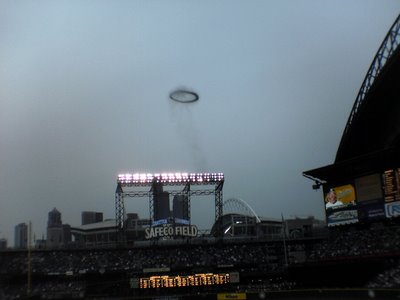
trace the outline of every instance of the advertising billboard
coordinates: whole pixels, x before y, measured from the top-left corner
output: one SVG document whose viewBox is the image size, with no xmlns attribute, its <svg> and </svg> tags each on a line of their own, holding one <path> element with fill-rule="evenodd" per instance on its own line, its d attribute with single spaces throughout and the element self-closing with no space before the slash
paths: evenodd
<svg viewBox="0 0 400 300">
<path fill-rule="evenodd" d="M 348 224 L 359 222 L 367 222 L 380 220 L 388 218 L 400 217 L 400 168 L 395 168 L 355 178 L 342 184 L 326 184 L 324 187 L 324 198 L 327 222 L 328 226 Z"/>
<path fill-rule="evenodd" d="M 385 209 L 383 203 L 376 203 L 372 204 L 364 205 L 359 204 L 358 207 L 358 217 L 360 221 L 372 221 L 382 219 L 386 218 L 385 217 Z"/>
<path fill-rule="evenodd" d="M 378 173 L 373 174 L 361 177 L 355 179 L 355 184 L 357 197 L 358 215 L 360 221 L 370 221 L 377 220 L 385 218 L 385 213 L 383 200 L 382 175 Z"/>
<path fill-rule="evenodd" d="M 394 201 L 396 202 L 386 203 L 385 204 L 385 216 L 388 218 L 399 217 L 400 215 L 400 201 Z"/>
<path fill-rule="evenodd" d="M 347 184 L 345 185 L 337 186 L 333 186 L 328 188 L 325 194 L 325 206 L 327 210 L 341 206 L 354 205 L 356 200 L 355 191 L 354 186 L 351 184 Z"/>
<path fill-rule="evenodd" d="M 332 226 L 345 224 L 349 224 L 358 222 L 358 213 L 356 205 L 356 195 L 354 185 L 349 183 L 349 184 L 333 186 L 325 186 L 325 191 L 324 196 L 327 221 L 328 226 Z"/>
<path fill-rule="evenodd" d="M 357 198 L 358 204 L 375 203 L 381 202 L 383 197 L 381 177 L 382 176 L 378 173 L 373 174 L 361 177 L 355 179 L 355 185 L 357 193 Z"/>
</svg>

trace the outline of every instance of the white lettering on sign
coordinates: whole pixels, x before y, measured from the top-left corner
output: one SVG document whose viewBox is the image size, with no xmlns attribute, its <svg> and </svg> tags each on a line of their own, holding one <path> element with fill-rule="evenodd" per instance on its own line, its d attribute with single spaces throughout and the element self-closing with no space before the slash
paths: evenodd
<svg viewBox="0 0 400 300">
<path fill-rule="evenodd" d="M 164 237 L 181 236 L 195 237 L 198 233 L 198 229 L 195 225 L 185 226 L 176 226 L 166 225 L 168 226 L 156 227 L 150 227 L 145 229 L 145 238 L 147 239 Z"/>
</svg>

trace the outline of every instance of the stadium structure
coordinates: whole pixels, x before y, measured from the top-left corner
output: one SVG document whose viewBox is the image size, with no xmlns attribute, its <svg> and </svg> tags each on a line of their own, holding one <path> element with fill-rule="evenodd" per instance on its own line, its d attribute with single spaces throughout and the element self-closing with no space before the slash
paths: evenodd
<svg viewBox="0 0 400 300">
<path fill-rule="evenodd" d="M 319 299 L 323 298 L 348 299 L 394 299 L 400 296 L 400 198 L 399 194 L 400 182 L 400 136 L 399 105 L 400 87 L 397 83 L 400 71 L 400 18 L 397 18 L 384 40 L 371 65 L 359 92 L 347 123 L 333 164 L 304 172 L 304 176 L 314 181 L 313 189 L 322 187 L 326 210 L 327 236 L 317 235 L 310 231 L 310 222 L 300 221 L 301 228 L 297 228 L 290 222 L 281 222 L 281 235 L 269 239 L 259 235 L 245 234 L 238 240 L 234 234 L 258 229 L 263 220 L 245 202 L 238 199 L 223 201 L 220 193 L 216 198 L 215 229 L 219 237 L 226 231 L 226 237 L 213 239 L 188 239 L 183 243 L 157 243 L 145 245 L 129 245 L 125 243 L 115 243 L 115 247 L 35 250 L 1 250 L 0 255 L 0 299 L 30 298 L 47 299 L 241 299 Z M 166 207 L 163 199 L 165 191 L 182 196 L 175 202 L 180 205 L 178 227 L 190 226 L 190 198 L 193 194 L 192 185 L 197 188 L 202 186 L 188 178 L 170 182 L 166 179 L 161 188 L 158 181 L 162 177 L 151 175 L 120 177 L 116 192 L 116 210 L 115 231 L 119 236 L 118 241 L 124 242 L 126 215 L 123 197 L 149 197 L 149 228 L 158 228 L 153 234 L 167 234 L 175 222 L 162 212 Z M 212 181 L 210 194 L 222 192 L 222 185 Z M 223 209 L 225 204 L 240 207 L 241 214 Z M 169 183 L 180 188 L 166 191 Z M 179 231 L 190 233 L 188 228 Z"/>
<path fill-rule="evenodd" d="M 210 195 L 214 195 L 215 201 L 215 220 L 218 220 L 223 214 L 223 207 L 222 190 L 224 182 L 224 173 L 166 173 L 146 174 L 133 173 L 135 174 L 122 174 L 118 175 L 115 200 L 115 204 L 117 235 L 117 242 L 123 244 L 127 238 L 125 220 L 125 198 L 130 197 L 149 197 L 149 205 L 150 225 L 148 236 L 160 238 L 175 237 L 176 235 L 187 236 L 194 236 L 193 231 L 197 232 L 197 228 L 191 226 L 190 205 L 192 196 Z M 169 195 L 174 196 L 172 215 L 171 215 Z M 216 235 L 220 236 L 220 229 L 216 229 Z M 170 190 L 166 191 L 167 186 Z"/>
<path fill-rule="evenodd" d="M 327 222 L 329 226 L 388 219 L 400 216 L 400 101 L 400 85 L 398 81 L 400 77 L 400 50 L 398 46 L 400 42 L 400 22 L 397 18 L 380 47 L 366 75 L 356 99 L 349 117 L 333 164 L 304 172 L 305 176 L 315 181 L 314 188 L 323 187 L 326 210 Z M 336 201 L 334 205 L 330 204 L 328 200 L 331 196 L 336 199 L 330 202 Z"/>
<path fill-rule="evenodd" d="M 158 183 L 141 182 L 123 189 L 120 184 L 121 176 L 118 177 L 116 200 L 116 215 L 121 219 L 102 219 L 102 213 L 96 212 L 82 212 L 82 225 L 72 227 L 71 232 L 74 238 L 72 244 L 76 247 L 109 247 L 118 244 L 124 246 L 139 244 L 170 244 L 185 243 L 188 238 L 191 243 L 196 243 L 196 240 L 211 240 L 221 238 L 237 239 L 250 237 L 268 239 L 278 239 L 282 237 L 284 228 L 282 220 L 260 217 L 245 200 L 238 198 L 231 198 L 222 202 L 222 191 L 219 183 L 214 187 L 215 182 L 209 180 L 201 183 L 202 189 L 192 189 L 188 181 L 183 190 L 176 190 L 182 183 L 171 178 L 182 174 L 178 175 L 169 175 L 170 181 L 166 187 L 173 187 L 167 191 Z M 191 222 L 190 200 L 194 196 L 213 195 L 217 193 L 215 211 L 221 215 L 216 215 L 215 221 L 211 229 L 199 229 Z M 127 195 L 131 197 L 149 197 L 149 218 L 140 218 L 137 213 L 126 213 L 124 208 L 122 213 L 118 214 L 120 206 L 125 207 L 124 199 Z M 288 235 L 295 229 L 299 232 L 311 232 L 316 220 L 306 219 L 307 225 L 298 226 L 299 218 L 292 228 L 288 228 Z M 219 179 L 223 179 L 223 174 L 219 173 Z M 314 233 L 318 232 L 318 228 L 314 228 Z M 301 227 L 308 226 L 308 231 Z M 172 199 L 172 209 L 169 207 Z M 115 224 L 121 224 L 120 228 Z M 148 173 L 146 177 L 151 178 Z M 156 202 L 161 201 L 161 205 Z"/>
</svg>

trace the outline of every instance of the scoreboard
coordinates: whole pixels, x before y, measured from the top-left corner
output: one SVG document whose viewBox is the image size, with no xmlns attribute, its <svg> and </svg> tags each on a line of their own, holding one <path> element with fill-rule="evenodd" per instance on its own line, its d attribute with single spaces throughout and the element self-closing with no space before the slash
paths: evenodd
<svg viewBox="0 0 400 300">
<path fill-rule="evenodd" d="M 388 218 L 400 217 L 400 168 L 394 168 L 392 169 L 387 169 L 381 172 L 377 172 L 348 180 L 334 182 L 324 185 L 324 197 L 326 205 L 326 213 L 328 226 L 332 226 L 360 222 L 366 222 Z M 328 196 L 333 190 L 335 195 L 330 197 L 337 198 L 336 205 L 329 204 L 327 200 L 331 200 Z"/>
<path fill-rule="evenodd" d="M 201 286 L 222 285 L 226 284 L 231 283 L 231 273 L 221 273 L 217 274 L 211 273 L 200 273 L 202 274 L 186 275 L 177 275 L 173 276 L 167 275 L 160 275 L 147 277 L 133 278 L 131 280 L 131 288 L 147 289 L 170 288 L 190 287 Z"/>
<path fill-rule="evenodd" d="M 399 169 L 390 169 L 392 170 L 387 170 L 383 173 L 382 178 L 384 190 L 385 202 L 399 201 L 400 200 L 399 193 Z"/>
</svg>

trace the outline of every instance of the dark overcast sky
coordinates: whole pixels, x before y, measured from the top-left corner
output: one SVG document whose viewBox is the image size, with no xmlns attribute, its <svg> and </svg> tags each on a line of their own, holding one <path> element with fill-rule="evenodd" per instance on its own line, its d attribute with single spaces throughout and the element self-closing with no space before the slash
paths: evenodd
<svg viewBox="0 0 400 300">
<path fill-rule="evenodd" d="M 0 1 L 0 237 L 6 237 L 13 246 L 13 232 L 15 224 L 31 221 L 37 238 L 45 232 L 48 212 L 55 207 L 61 212 L 63 222 L 75 226 L 80 225 L 81 210 L 103 211 L 106 218 L 114 218 L 114 196 L 117 174 L 124 172 L 225 172 L 224 199 L 234 197 L 244 199 L 260 216 L 274 218 L 309 215 L 324 218 L 322 191 L 312 191 L 312 182 L 302 176 L 302 172 L 332 163 L 349 113 L 367 70 L 384 37 L 400 11 L 400 2 L 387 0 L 331 1 L 284 0 L 268 1 L 203 0 L 199 1 Z M 202 228 L 210 228 L 214 217 L 213 200 L 200 198 L 192 200 L 192 222 Z M 176 87 L 186 87 L 198 93 L 201 100 L 190 105 L 173 102 L 167 96 Z M 147 200 L 129 200 L 128 210 L 148 218 Z"/>
</svg>

